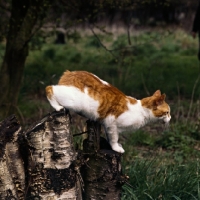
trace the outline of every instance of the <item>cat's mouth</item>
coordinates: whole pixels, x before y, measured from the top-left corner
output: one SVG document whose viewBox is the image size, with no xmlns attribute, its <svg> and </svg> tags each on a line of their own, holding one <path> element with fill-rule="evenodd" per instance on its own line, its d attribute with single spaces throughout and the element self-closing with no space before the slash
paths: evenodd
<svg viewBox="0 0 200 200">
<path fill-rule="evenodd" d="M 167 116 L 169 117 L 164 117 L 163 119 L 163 123 L 168 124 L 170 123 L 171 117 L 172 116 Z"/>
<path fill-rule="evenodd" d="M 167 129 L 170 125 L 170 123 L 168 122 L 165 123 L 164 121 L 164 125 Z"/>
<path fill-rule="evenodd" d="M 163 120 L 159 123 L 163 124 L 161 125 L 163 129 L 163 131 L 167 129 L 169 129 L 170 125 L 170 122 L 168 122 L 170 121 L 166 122 Z"/>
</svg>

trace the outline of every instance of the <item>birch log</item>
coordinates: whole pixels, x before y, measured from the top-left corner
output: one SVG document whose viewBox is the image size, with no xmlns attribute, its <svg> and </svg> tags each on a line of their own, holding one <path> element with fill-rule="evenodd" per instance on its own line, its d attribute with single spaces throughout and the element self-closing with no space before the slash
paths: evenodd
<svg viewBox="0 0 200 200">
<path fill-rule="evenodd" d="M 18 137 L 21 132 L 20 133 L 21 128 L 19 123 L 14 115 L 12 115 L 0 123 L 0 199 L 6 199 L 19 200 L 24 199 L 25 183 L 25 179 L 24 164 L 22 160 L 21 156 L 19 152 Z"/>
<path fill-rule="evenodd" d="M 54 200 L 81 200 L 82 198 L 80 188 L 78 185 L 77 177 L 77 173 L 73 164 L 76 159 L 76 154 L 73 147 L 73 140 L 72 136 L 70 132 L 70 120 L 69 115 L 62 112 L 54 112 L 39 122 L 31 128 L 26 132 L 26 138 L 28 143 L 29 149 L 28 164 L 29 184 L 27 190 L 26 199 Z"/>
</svg>

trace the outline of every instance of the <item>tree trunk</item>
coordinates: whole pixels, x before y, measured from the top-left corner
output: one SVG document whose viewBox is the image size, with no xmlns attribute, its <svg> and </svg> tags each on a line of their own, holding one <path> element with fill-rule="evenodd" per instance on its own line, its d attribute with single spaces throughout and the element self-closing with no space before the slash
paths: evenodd
<svg viewBox="0 0 200 200">
<path fill-rule="evenodd" d="M 70 126 L 69 128 L 70 121 L 69 116 L 62 113 L 55 112 L 45 118 L 29 130 L 26 134 L 26 138 L 29 146 L 28 149 L 28 170 L 29 182 L 27 190 L 26 199 L 42 199 L 77 200 L 82 200 L 81 191 L 79 186 L 79 182 L 77 178 L 77 172 L 76 168 L 74 164 L 77 155 L 73 147 L 73 138 L 70 132 Z"/>
<path fill-rule="evenodd" d="M 12 115 L 0 123 L 0 199 L 15 199 L 19 200 L 24 199 L 25 183 L 25 178 L 24 167 L 22 159 L 19 153 L 19 145 L 17 140 L 21 129 L 20 125 L 16 119 L 14 115 Z"/>
<path fill-rule="evenodd" d="M 0 70 L 0 83 L 1 87 L 0 94 L 0 119 L 12 113 L 16 110 L 17 102 L 23 75 L 24 67 L 26 58 L 28 54 L 28 43 L 33 35 L 34 29 L 36 23 L 44 18 L 48 5 L 51 0 L 39 0 L 41 1 L 33 0 L 12 0 L 12 5 L 11 16 L 9 26 L 9 31 L 6 39 L 7 39 L 6 49 L 1 69 Z"/>
<path fill-rule="evenodd" d="M 86 165 L 82 166 L 82 174 L 85 186 L 84 189 L 85 189 L 83 197 L 84 200 L 120 200 L 121 198 L 122 183 L 121 180 L 125 178 L 122 176 L 121 161 L 121 154 L 117 153 L 118 152 L 113 151 L 108 143 L 104 138 L 100 138 L 100 126 L 97 122 L 93 122 L 89 121 L 88 124 L 88 138 L 84 141 L 83 145 L 84 151 L 84 155 L 87 161 Z"/>
</svg>

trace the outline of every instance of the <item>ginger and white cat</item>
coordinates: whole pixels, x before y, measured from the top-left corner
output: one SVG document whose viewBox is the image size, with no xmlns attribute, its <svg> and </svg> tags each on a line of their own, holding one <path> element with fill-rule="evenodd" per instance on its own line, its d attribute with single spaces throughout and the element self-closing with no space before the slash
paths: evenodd
<svg viewBox="0 0 200 200">
<path fill-rule="evenodd" d="M 138 100 L 132 97 L 127 96 L 115 87 L 97 77 L 96 75 L 85 71 L 66 71 L 60 78 L 58 85 L 48 86 L 46 88 L 46 94 L 49 101 L 53 108 L 58 111 L 64 108 L 80 113 L 84 116 L 92 120 L 98 120 L 104 125 L 109 142 L 113 150 L 124 154 L 124 150 L 118 142 L 118 133 L 130 130 L 135 130 L 152 121 L 162 121 L 168 124 L 171 118 L 169 105 L 165 101 L 166 94 L 161 94 L 160 90 L 158 90 L 151 96 Z"/>
</svg>

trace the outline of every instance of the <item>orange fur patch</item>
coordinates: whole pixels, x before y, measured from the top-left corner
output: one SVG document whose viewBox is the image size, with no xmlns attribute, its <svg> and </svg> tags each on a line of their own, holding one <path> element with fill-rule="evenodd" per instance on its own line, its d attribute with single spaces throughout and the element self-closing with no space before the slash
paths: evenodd
<svg viewBox="0 0 200 200">
<path fill-rule="evenodd" d="M 138 103 L 137 102 L 137 100 L 135 98 L 128 96 L 127 97 L 128 101 L 132 104 Z"/>
<path fill-rule="evenodd" d="M 50 100 L 53 93 L 53 89 L 52 86 L 48 86 L 45 88 L 46 94 L 46 95 Z"/>
<path fill-rule="evenodd" d="M 85 86 L 88 90 L 89 95 L 96 100 L 98 100 L 100 105 L 98 111 L 100 118 L 102 119 L 109 115 L 110 114 L 114 115 L 117 117 L 122 114 L 122 113 L 128 109 L 127 104 L 127 98 L 125 94 L 112 85 L 103 83 L 99 78 L 88 72 L 84 71 L 75 71 L 71 72 L 67 70 L 61 77 L 59 81 L 58 85 L 69 85 L 74 86 L 78 88 L 83 92 L 85 88 Z M 131 103 L 132 103 L 136 102 L 132 98 L 128 98 Z"/>
</svg>

